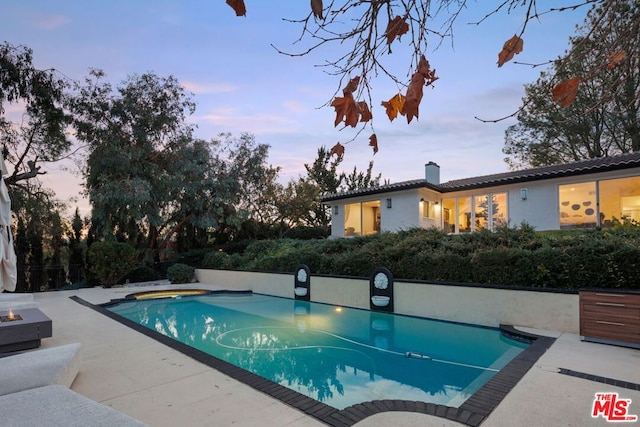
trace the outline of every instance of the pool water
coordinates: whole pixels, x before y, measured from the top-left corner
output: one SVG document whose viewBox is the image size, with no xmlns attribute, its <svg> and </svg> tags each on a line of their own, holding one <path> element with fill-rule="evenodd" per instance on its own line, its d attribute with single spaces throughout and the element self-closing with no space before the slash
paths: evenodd
<svg viewBox="0 0 640 427">
<path fill-rule="evenodd" d="M 398 399 L 427 402 L 457 407 L 529 345 L 506 338 L 496 329 L 370 311 L 254 294 L 210 294 L 212 295 L 126 301 L 109 307 L 111 311 L 153 330 L 338 409 L 342 409 L 358 403 L 381 399 Z"/>
</svg>

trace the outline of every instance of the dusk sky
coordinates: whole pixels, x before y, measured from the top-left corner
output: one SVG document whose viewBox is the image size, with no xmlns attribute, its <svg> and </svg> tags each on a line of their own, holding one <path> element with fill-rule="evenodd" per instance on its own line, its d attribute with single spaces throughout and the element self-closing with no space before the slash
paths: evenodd
<svg viewBox="0 0 640 427">
<path fill-rule="evenodd" d="M 283 168 L 279 180 L 284 183 L 305 173 L 303 164 L 313 162 L 319 147 L 350 141 L 357 131 L 334 126 L 335 111 L 326 105 L 338 88 L 339 80 L 315 66 L 346 53 L 336 45 L 307 56 L 294 58 L 278 54 L 271 45 L 290 52 L 299 52 L 303 46 L 292 44 L 299 38 L 301 27 L 281 20 L 304 18 L 309 12 L 309 0 L 246 0 L 247 17 L 237 17 L 224 0 L 25 0 L 14 2 L 0 2 L 0 40 L 33 48 L 35 65 L 43 69 L 54 68 L 72 80 L 82 81 L 91 68 L 102 69 L 114 86 L 132 74 L 152 72 L 160 76 L 174 75 L 193 95 L 198 110 L 189 120 L 197 125 L 196 136 L 208 140 L 223 132 L 255 134 L 257 142 L 271 145 L 269 163 Z M 495 119 L 511 114 L 521 105 L 525 84 L 534 82 L 543 68 L 509 63 L 498 69 L 497 56 L 505 41 L 521 30 L 524 11 L 502 12 L 475 26 L 501 2 L 486 1 L 470 2 L 456 25 L 453 41 L 446 41 L 436 49 L 438 40 L 434 39 L 426 56 L 439 79 L 433 87 L 425 88 L 419 118 L 408 124 L 403 116 L 390 123 L 379 103 L 398 93 L 397 86 L 381 75 L 373 84 L 373 115 L 380 151 L 374 156 L 368 144 L 369 128 L 347 145 L 342 169 L 363 168 L 373 159 L 375 173 L 393 182 L 424 177 L 424 164 L 432 160 L 441 166 L 441 181 L 508 171 L 503 154 L 504 132 L 516 119 L 486 124 L 474 118 Z M 568 48 L 568 37 L 574 34 L 576 24 L 582 24 L 588 8 L 584 7 L 575 12 L 550 13 L 531 23 L 524 35 L 524 51 L 514 60 L 532 64 L 543 63 L 560 55 Z M 58 164 L 46 165 L 45 185 L 54 189 L 63 201 L 79 193 L 78 178 Z M 403 55 L 399 44 L 385 60 L 408 80 L 410 58 Z M 572 1 L 538 0 L 538 12 L 580 2 Z M 82 213 L 87 214 L 87 201 L 79 201 Z M 407 34 L 400 44 L 408 42 Z"/>
</svg>

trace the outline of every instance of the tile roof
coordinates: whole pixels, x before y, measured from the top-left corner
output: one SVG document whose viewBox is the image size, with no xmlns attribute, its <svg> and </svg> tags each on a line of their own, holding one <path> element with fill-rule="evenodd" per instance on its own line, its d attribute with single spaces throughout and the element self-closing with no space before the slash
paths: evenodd
<svg viewBox="0 0 640 427">
<path fill-rule="evenodd" d="M 413 180 L 384 185 L 377 187 L 323 195 L 320 199 L 325 202 L 359 196 L 400 191 L 417 188 L 428 188 L 442 193 L 501 185 L 588 174 L 636 167 L 640 167 L 640 152 L 596 158 L 563 164 L 554 165 L 468 178 L 453 180 L 437 185 L 429 183 L 424 179 Z"/>
</svg>

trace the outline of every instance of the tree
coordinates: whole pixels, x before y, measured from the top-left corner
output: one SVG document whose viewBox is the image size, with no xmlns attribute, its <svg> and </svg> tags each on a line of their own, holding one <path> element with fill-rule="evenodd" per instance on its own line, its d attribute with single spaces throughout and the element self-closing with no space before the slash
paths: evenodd
<svg viewBox="0 0 640 427">
<path fill-rule="evenodd" d="M 526 96 L 516 124 L 507 129 L 503 152 L 508 155 L 507 162 L 513 167 L 528 167 L 562 163 L 640 150 L 640 58 L 633 56 L 601 72 L 604 56 L 616 49 L 623 51 L 640 51 L 640 3 L 634 0 L 624 0 L 617 3 L 615 11 L 599 8 L 590 13 L 585 25 L 579 28 L 579 33 L 590 35 L 578 35 L 570 39 L 572 55 L 555 63 L 550 73 L 543 72 L 535 83 L 525 86 Z M 595 75 L 580 82 L 574 101 L 565 107 L 553 102 L 548 96 L 550 89 L 573 76 L 586 76 Z M 610 19 L 610 26 L 605 30 L 597 24 L 604 19 Z M 634 31 L 635 37 L 623 36 L 629 31 Z M 621 40 L 625 40 L 625 45 L 613 45 Z"/>
<path fill-rule="evenodd" d="M 0 45 L 0 139 L 5 160 L 13 166 L 13 172 L 4 179 L 9 187 L 17 185 L 22 181 L 34 178 L 43 173 L 37 163 L 39 161 L 55 161 L 70 149 L 71 143 L 64 132 L 70 120 L 62 105 L 64 91 L 68 88 L 68 83 L 63 78 L 57 78 L 54 70 L 38 70 L 33 64 L 33 51 L 25 46 L 13 46 L 5 42 Z M 14 121 L 4 115 L 6 103 L 24 105 L 24 114 Z"/>
<path fill-rule="evenodd" d="M 82 234 L 85 223 L 80 216 L 78 208 L 76 209 L 70 225 L 72 229 L 68 231 L 69 237 L 69 278 L 72 283 L 77 283 L 85 278 L 85 255 L 86 247 L 83 243 Z"/>
<path fill-rule="evenodd" d="M 371 123 L 372 88 L 374 79 L 379 76 L 390 78 L 399 88 L 398 93 L 381 97 L 390 120 L 395 119 L 398 114 L 405 115 L 408 121 L 418 116 L 418 107 L 422 99 L 423 86 L 433 84 L 437 78 L 426 57 L 429 48 L 438 47 L 445 41 L 452 41 L 456 23 L 469 2 L 465 0 L 435 0 L 381 1 L 333 0 L 327 2 L 312 0 L 308 16 L 298 19 L 286 19 L 301 27 L 301 34 L 295 45 L 302 46 L 297 52 L 278 51 L 289 56 L 306 56 L 328 44 L 339 45 L 342 50 L 334 59 L 327 59 L 320 65 L 327 68 L 327 72 L 336 76 L 339 82 L 333 100 L 327 103 L 336 109 L 336 126 L 343 122 L 345 127 L 363 125 L 354 138 L 358 136 L 368 123 L 371 128 L 370 144 L 377 152 L 377 138 Z M 607 18 L 594 23 L 598 31 L 586 36 L 595 46 L 605 37 L 620 0 L 584 0 L 565 6 L 539 9 L 536 0 L 503 0 L 488 5 L 486 15 L 475 24 L 480 24 L 494 14 L 524 11 L 523 21 L 514 30 L 515 35 L 506 41 L 502 47 L 496 47 L 499 68 L 523 51 L 523 37 L 530 22 L 545 14 L 573 10 L 587 6 L 600 7 Z M 633 26 L 628 32 L 618 33 L 603 64 L 611 64 L 614 57 L 616 61 L 637 58 L 639 50 L 622 52 L 616 47 L 625 44 L 626 39 L 635 37 L 637 30 Z M 247 14 L 244 0 L 227 1 L 239 17 Z M 554 99 L 565 98 L 569 91 L 567 84 L 556 87 Z M 572 61 L 571 57 L 580 54 L 570 50 L 561 61 Z M 398 62 L 403 63 L 406 74 L 398 71 Z M 599 72 L 582 78 L 593 79 Z M 343 151 L 345 147 L 339 144 L 334 148 Z M 342 96 L 335 96 L 342 89 Z M 553 98 L 550 91 L 546 96 Z M 536 66 L 547 64 L 526 64 Z M 491 121 L 498 121 L 514 115 Z"/>
<path fill-rule="evenodd" d="M 331 220 L 331 213 L 326 205 L 319 201 L 319 196 L 323 194 L 336 193 L 340 187 L 344 179 L 344 175 L 338 172 L 338 167 L 343 160 L 343 156 L 339 154 L 334 157 L 332 153 L 324 147 L 320 147 L 317 152 L 317 156 L 313 163 L 304 165 L 308 177 L 298 182 L 300 189 L 296 192 L 311 198 L 313 202 L 309 208 L 308 216 L 310 225 L 322 228 L 328 228 Z"/>
<path fill-rule="evenodd" d="M 95 242 L 90 246 L 88 254 L 92 271 L 99 281 L 106 287 L 111 287 L 117 284 L 118 280 L 131 270 L 138 264 L 136 250 L 129 244 L 118 242 Z"/>
<path fill-rule="evenodd" d="M 313 163 L 304 165 L 308 175 L 291 182 L 284 191 L 286 203 L 290 206 L 281 205 L 281 212 L 288 212 L 283 216 L 293 219 L 297 219 L 303 225 L 328 229 L 331 222 L 331 213 L 328 206 L 319 201 L 320 195 L 373 187 L 379 185 L 381 176 L 372 177 L 373 162 L 370 162 L 366 172 L 357 171 L 355 167 L 351 173 L 347 174 L 338 169 L 344 158 L 341 154 L 335 155 L 324 147 L 320 147 L 317 152 L 317 156 Z"/>
<path fill-rule="evenodd" d="M 27 265 L 27 258 L 29 250 L 29 243 L 27 235 L 27 226 L 22 218 L 18 218 L 16 222 L 15 244 L 16 256 L 17 273 L 16 292 L 29 292 L 30 290 L 29 283 L 27 277 L 27 272 L 24 266 Z"/>
<path fill-rule="evenodd" d="M 99 237 L 124 240 L 141 247 L 146 247 L 151 257 L 157 257 L 160 249 L 166 247 L 176 232 L 188 222 L 200 225 L 215 225 L 221 181 L 228 181 L 217 170 L 212 158 L 210 144 L 192 137 L 192 126 L 185 123 L 186 116 L 195 110 L 195 104 L 174 77 L 160 77 L 153 74 L 132 75 L 114 90 L 110 84 L 101 80 L 105 73 L 94 69 L 84 86 L 77 86 L 77 94 L 69 99 L 69 104 L 75 115 L 74 123 L 78 139 L 88 144 L 89 152 L 84 173 L 86 190 L 91 204 L 94 230 Z"/>
<path fill-rule="evenodd" d="M 64 93 L 68 86 L 66 79 L 58 78 L 53 70 L 39 70 L 33 65 L 33 51 L 25 46 L 14 46 L 6 43 L 0 44 L 0 139 L 2 155 L 9 167 L 9 174 L 4 177 L 12 203 L 12 211 L 17 218 L 22 220 L 22 242 L 33 242 L 31 246 L 17 245 L 17 252 L 26 249 L 27 253 L 18 253 L 18 260 L 37 262 L 31 267 L 42 269 L 43 258 L 36 246 L 51 235 L 47 233 L 55 217 L 64 206 L 56 200 L 52 191 L 43 188 L 38 176 L 44 174 L 38 162 L 56 162 L 69 151 L 71 144 L 65 132 L 70 119 L 63 106 Z M 37 273 L 33 273 L 30 279 L 24 274 L 20 274 L 21 280 L 18 285 L 19 290 L 39 289 L 40 281 L 32 287 L 29 280 L 36 280 Z M 8 104 L 21 106 L 21 114 L 9 117 L 4 113 Z M 20 262 L 21 269 L 25 266 L 25 262 Z"/>
<path fill-rule="evenodd" d="M 52 192 L 43 188 L 41 182 L 36 179 L 23 180 L 17 185 L 10 187 L 12 198 L 12 212 L 15 219 L 16 231 L 15 247 L 18 267 L 18 281 L 16 285 L 16 292 L 31 292 L 38 291 L 45 286 L 47 277 L 45 273 L 46 268 L 45 261 L 47 255 L 51 254 L 56 246 L 56 224 L 60 222 L 60 213 L 65 207 L 56 200 Z"/>
<path fill-rule="evenodd" d="M 230 175 L 238 178 L 238 186 L 234 204 L 238 212 L 245 218 L 250 218 L 263 223 L 270 223 L 276 217 L 274 202 L 279 185 L 276 181 L 281 168 L 267 164 L 269 145 L 256 143 L 254 135 L 243 133 L 239 139 L 234 140 L 230 134 L 219 135 L 227 140 L 223 145 L 228 148 L 229 152 L 228 158 Z"/>
<path fill-rule="evenodd" d="M 343 184 L 341 187 L 341 191 L 351 191 L 360 189 L 376 187 L 380 185 L 381 173 L 374 177 L 372 175 L 373 165 L 373 161 L 370 161 L 367 168 L 366 172 L 357 171 L 356 167 L 348 174 L 343 173 Z"/>
<path fill-rule="evenodd" d="M 277 202 L 277 206 L 280 217 L 282 235 L 286 235 L 287 231 L 294 227 L 299 226 L 319 228 L 327 231 L 330 219 L 327 215 L 326 208 L 320 204 L 318 199 L 320 192 L 319 186 L 308 178 L 301 177 L 296 180 L 292 180 L 283 188 Z"/>
<path fill-rule="evenodd" d="M 234 137 L 229 133 L 222 133 L 213 141 L 218 148 L 215 154 L 217 168 L 223 176 L 229 179 L 227 188 L 228 198 L 222 206 L 222 212 L 221 219 L 213 234 L 216 243 L 225 243 L 231 240 L 242 239 L 252 239 L 272 236 L 271 230 L 279 221 L 276 202 L 281 186 L 277 181 L 280 168 L 268 164 L 268 155 L 269 145 L 256 143 L 254 135 L 247 133 L 243 133 L 238 137 Z"/>
<path fill-rule="evenodd" d="M 51 228 L 49 232 L 50 238 L 50 251 L 45 261 L 47 285 L 48 290 L 52 288 L 56 289 L 67 284 L 65 265 L 69 264 L 66 255 L 67 244 L 64 235 L 64 230 L 63 221 L 57 212 L 52 218 Z"/>
</svg>

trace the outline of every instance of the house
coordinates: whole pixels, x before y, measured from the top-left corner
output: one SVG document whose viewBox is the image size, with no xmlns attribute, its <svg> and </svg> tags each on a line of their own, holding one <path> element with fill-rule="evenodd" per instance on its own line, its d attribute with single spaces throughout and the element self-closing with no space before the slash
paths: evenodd
<svg viewBox="0 0 640 427">
<path fill-rule="evenodd" d="M 640 222 L 640 152 L 592 159 L 570 163 L 448 181 L 440 183 L 440 167 L 432 162 L 425 164 L 425 178 L 384 185 L 377 187 L 324 195 L 320 200 L 332 209 L 332 238 L 374 234 L 383 231 L 398 231 L 403 229 L 436 227 L 451 233 L 464 233 L 484 229 L 494 229 L 501 225 L 518 226 L 525 222 L 539 230 L 604 227 L 611 226 L 614 219 L 629 218 Z"/>
</svg>

